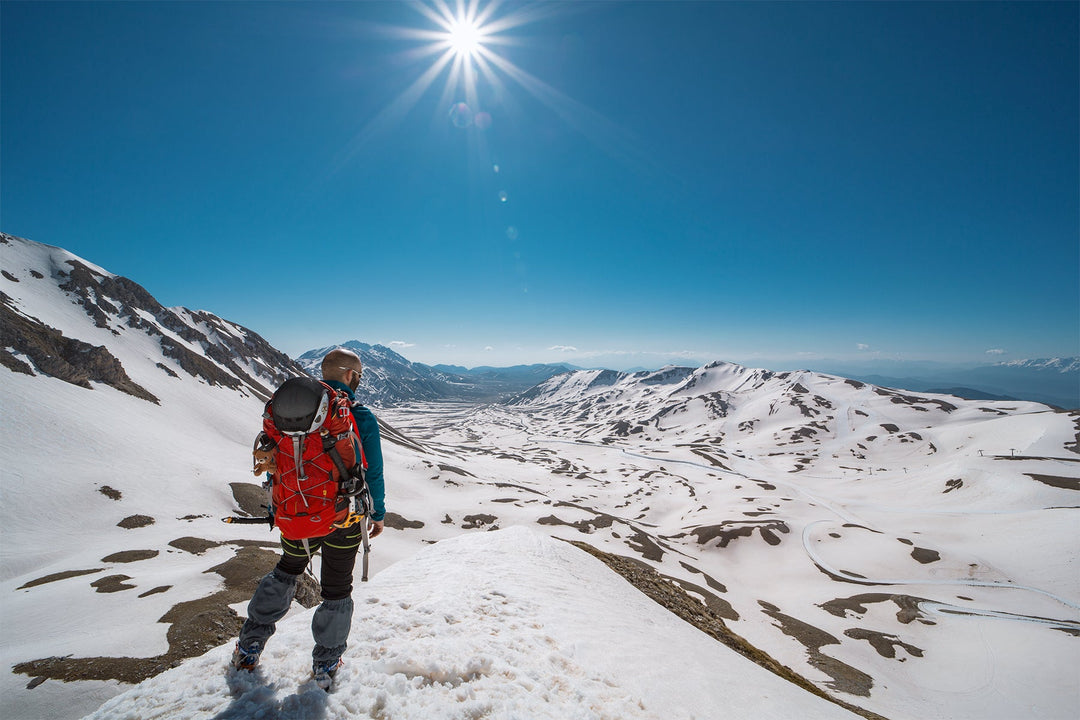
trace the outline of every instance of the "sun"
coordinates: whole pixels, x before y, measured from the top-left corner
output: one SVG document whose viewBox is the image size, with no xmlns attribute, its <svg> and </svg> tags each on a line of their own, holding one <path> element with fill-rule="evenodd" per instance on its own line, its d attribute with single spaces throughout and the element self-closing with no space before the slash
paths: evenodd
<svg viewBox="0 0 1080 720">
<path fill-rule="evenodd" d="M 512 83 L 556 113 L 562 120 L 602 145 L 610 145 L 620 130 L 593 112 L 512 62 L 504 50 L 524 43 L 511 32 L 565 13 L 571 5 L 560 2 L 534 2 L 510 5 L 503 0 L 420 0 L 407 5 L 424 18 L 424 26 L 386 26 L 383 30 L 396 37 L 418 42 L 414 48 L 405 52 L 402 56 L 422 67 L 420 73 L 390 102 L 364 125 L 342 155 L 347 158 L 378 134 L 391 131 L 431 88 L 442 80 L 442 88 L 433 117 L 446 118 L 448 107 L 450 120 L 456 127 L 486 130 L 492 126 L 492 113 L 483 103 L 497 97 L 505 106 L 514 104 L 510 89 Z"/>
<path fill-rule="evenodd" d="M 474 20 L 463 17 L 458 17 L 448 23 L 446 29 L 446 41 L 456 57 L 473 58 L 483 50 L 484 29 Z"/>
</svg>

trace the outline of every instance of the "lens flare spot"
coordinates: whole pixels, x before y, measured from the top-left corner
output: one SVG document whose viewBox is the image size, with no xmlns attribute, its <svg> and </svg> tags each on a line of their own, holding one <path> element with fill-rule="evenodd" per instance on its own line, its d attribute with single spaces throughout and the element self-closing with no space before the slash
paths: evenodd
<svg viewBox="0 0 1080 720">
<path fill-rule="evenodd" d="M 477 128 L 481 130 L 486 130 L 491 127 L 492 122 L 492 118 L 490 114 L 481 110 L 474 115 L 474 123 Z"/>
<path fill-rule="evenodd" d="M 518 229 L 514 226 L 508 226 L 506 230 L 506 235 L 509 240 L 513 241 L 517 239 L 519 235 Z"/>
<path fill-rule="evenodd" d="M 508 196 L 506 190 L 501 190 L 503 191 L 499 191 L 498 195 L 500 202 L 505 203 L 508 201 Z"/>
<path fill-rule="evenodd" d="M 470 107 L 464 102 L 460 102 L 453 105 L 449 113 L 450 120 L 455 127 L 462 128 L 467 128 L 473 123 L 473 113 Z"/>
</svg>

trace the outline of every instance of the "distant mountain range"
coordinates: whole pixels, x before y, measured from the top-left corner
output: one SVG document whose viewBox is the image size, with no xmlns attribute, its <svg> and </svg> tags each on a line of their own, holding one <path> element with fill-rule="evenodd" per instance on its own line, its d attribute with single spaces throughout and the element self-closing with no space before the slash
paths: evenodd
<svg viewBox="0 0 1080 720">
<path fill-rule="evenodd" d="M 565 365 L 525 365 L 506 368 L 479 367 L 471 369 L 448 365 L 429 366 L 421 363 L 412 362 L 389 348 L 353 340 L 341 344 L 314 349 L 304 353 L 297 358 L 298 364 L 315 377 L 321 376 L 320 365 L 325 354 L 336 347 L 352 350 L 360 356 L 364 371 L 357 394 L 362 401 L 379 406 L 388 406 L 414 401 L 493 402 L 508 398 L 556 375 L 576 369 Z"/>
<path fill-rule="evenodd" d="M 352 340 L 341 344 L 312 350 L 296 359 L 307 371 L 318 377 L 321 357 L 335 347 L 344 347 L 359 353 L 366 370 L 358 396 L 373 404 L 387 406 L 413 401 L 497 402 L 506 400 L 556 376 L 584 369 L 570 364 L 535 364 L 501 368 L 485 366 L 473 368 L 443 364 L 431 366 L 413 362 L 387 347 Z M 876 365 L 801 368 L 880 386 L 919 392 L 947 394 L 970 400 L 1034 401 L 1065 409 L 1080 408 L 1080 357 L 1014 361 L 983 366 L 966 367 L 929 363 L 899 363 Z M 671 365 L 669 372 L 688 372 L 693 368 Z M 651 377 L 657 369 L 643 369 L 635 371 Z"/>
<path fill-rule="evenodd" d="M 495 402 L 506 400 L 555 376 L 582 369 L 565 363 L 473 368 L 442 364 L 433 366 L 412 362 L 389 348 L 356 340 L 308 351 L 294 360 L 270 345 L 258 333 L 204 311 L 164 307 L 136 282 L 109 272 L 62 249 L 0 233 L 5 258 L 4 279 L 35 296 L 43 292 L 58 293 L 66 300 L 50 307 L 79 309 L 82 317 L 113 338 L 136 331 L 148 337 L 158 371 L 168 374 L 183 372 L 209 384 L 238 389 L 265 400 L 284 378 L 305 372 L 318 376 L 321 357 L 333 347 L 346 347 L 359 353 L 366 369 L 359 392 L 361 400 L 380 407 L 416 401 Z M 808 369 L 873 384 L 919 392 L 946 393 L 973 400 L 1011 399 L 1035 401 L 1067 409 L 1080 408 L 1080 357 L 1007 361 L 973 368 L 930 363 L 900 362 L 854 365 L 823 361 Z M 102 382 L 152 402 L 158 399 L 128 375 L 129 361 L 121 362 L 104 343 L 88 343 L 65 332 L 74 320 L 67 311 L 40 318 L 20 310 L 21 301 L 0 291 L 0 364 L 19 373 L 33 372 L 31 368 L 88 388 L 90 382 Z M 22 263 L 29 268 L 24 278 L 13 274 Z"/>
<path fill-rule="evenodd" d="M 891 365 L 863 366 L 861 373 L 858 366 L 846 365 L 815 367 L 818 371 L 850 378 L 877 385 L 923 392 L 946 392 L 967 399 L 1016 399 L 1040 402 L 1064 409 L 1080 409 L 1080 357 L 1017 360 L 973 367 L 938 365 L 931 363 L 895 363 Z"/>
</svg>

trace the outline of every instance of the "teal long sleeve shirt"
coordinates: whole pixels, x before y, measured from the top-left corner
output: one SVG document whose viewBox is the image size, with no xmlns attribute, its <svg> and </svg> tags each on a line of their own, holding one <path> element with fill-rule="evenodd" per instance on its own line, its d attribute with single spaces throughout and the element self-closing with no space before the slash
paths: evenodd
<svg viewBox="0 0 1080 720">
<path fill-rule="evenodd" d="M 381 521 L 385 518 L 385 486 L 383 470 L 383 460 L 380 435 L 377 420 L 371 410 L 357 402 L 354 393 L 343 383 L 336 381 L 324 381 L 331 387 L 346 392 L 353 403 L 351 409 L 356 422 L 367 465 L 366 479 L 373 502 L 372 520 Z"/>
</svg>

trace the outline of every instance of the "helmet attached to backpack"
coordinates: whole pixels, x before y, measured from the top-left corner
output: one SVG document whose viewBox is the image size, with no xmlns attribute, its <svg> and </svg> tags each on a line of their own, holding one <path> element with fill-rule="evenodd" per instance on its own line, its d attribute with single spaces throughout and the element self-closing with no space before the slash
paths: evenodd
<svg viewBox="0 0 1080 720">
<path fill-rule="evenodd" d="M 295 377 L 286 381 L 274 394 L 271 405 L 273 422 L 278 431 L 287 435 L 306 434 L 316 431 L 325 422 L 330 403 L 330 396 L 327 386 L 313 378 Z"/>
</svg>

